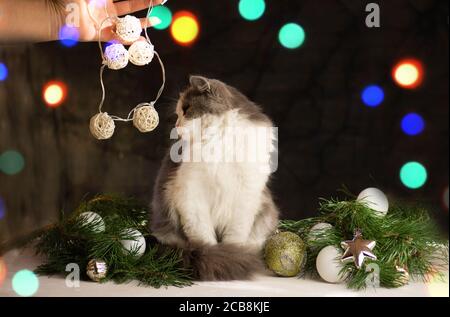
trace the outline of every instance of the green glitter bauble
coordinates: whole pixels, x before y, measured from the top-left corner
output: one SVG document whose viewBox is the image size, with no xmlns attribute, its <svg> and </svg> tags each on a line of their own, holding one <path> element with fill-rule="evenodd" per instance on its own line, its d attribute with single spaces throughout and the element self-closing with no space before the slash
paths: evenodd
<svg viewBox="0 0 450 317">
<path fill-rule="evenodd" d="M 268 268 L 280 276 L 287 277 L 292 277 L 298 275 L 301 271 L 306 261 L 306 246 L 302 239 L 298 235 L 291 232 L 281 232 L 270 237 L 266 243 L 265 250 L 265 261 Z"/>
</svg>

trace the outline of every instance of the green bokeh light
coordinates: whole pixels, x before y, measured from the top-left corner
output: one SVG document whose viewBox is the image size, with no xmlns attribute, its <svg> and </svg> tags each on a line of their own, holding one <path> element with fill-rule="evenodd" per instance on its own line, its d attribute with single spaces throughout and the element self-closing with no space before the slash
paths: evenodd
<svg viewBox="0 0 450 317">
<path fill-rule="evenodd" d="M 401 168 L 400 173 L 400 178 L 403 184 L 407 187 L 411 189 L 417 189 L 422 187 L 426 183 L 427 179 L 427 171 L 425 167 L 421 164 L 417 162 L 408 162 Z"/>
<path fill-rule="evenodd" d="M 288 23 L 282 27 L 279 33 L 279 40 L 281 44 L 285 47 L 289 49 L 294 49 L 298 48 L 303 45 L 303 44 L 305 40 L 305 33 L 303 28 L 299 25 L 295 23 Z"/>
<path fill-rule="evenodd" d="M 15 151 L 5 151 L 4 153 L 0 155 L 0 171 L 8 175 L 14 175 L 22 171 L 23 167 L 24 169 L 25 162 L 23 157 L 19 152 Z"/>
<path fill-rule="evenodd" d="M 150 17 L 158 17 L 162 22 L 159 24 L 154 26 L 155 29 L 159 30 L 163 30 L 167 28 L 171 25 L 173 16 L 171 11 L 168 7 L 164 6 L 160 6 L 153 8 L 152 13 L 151 11 Z"/>
<path fill-rule="evenodd" d="M 17 272 L 14 276 L 12 280 L 12 286 L 14 290 L 19 296 L 28 297 L 34 295 L 37 291 L 39 287 L 39 280 L 35 274 L 31 271 L 26 269 Z"/>
<path fill-rule="evenodd" d="M 240 0 L 239 5 L 239 11 L 242 17 L 247 20 L 252 21 L 259 19 L 264 13 L 266 8 L 266 5 L 264 0 Z"/>
</svg>

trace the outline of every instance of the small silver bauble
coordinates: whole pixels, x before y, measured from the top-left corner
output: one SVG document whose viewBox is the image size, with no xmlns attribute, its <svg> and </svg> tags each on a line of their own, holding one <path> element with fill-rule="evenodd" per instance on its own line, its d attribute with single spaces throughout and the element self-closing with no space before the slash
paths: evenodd
<svg viewBox="0 0 450 317">
<path fill-rule="evenodd" d="M 108 267 L 105 261 L 104 261 L 100 259 L 93 259 L 89 261 L 87 266 L 86 273 L 91 280 L 96 282 L 100 282 L 101 280 L 105 278 L 108 272 Z"/>
</svg>

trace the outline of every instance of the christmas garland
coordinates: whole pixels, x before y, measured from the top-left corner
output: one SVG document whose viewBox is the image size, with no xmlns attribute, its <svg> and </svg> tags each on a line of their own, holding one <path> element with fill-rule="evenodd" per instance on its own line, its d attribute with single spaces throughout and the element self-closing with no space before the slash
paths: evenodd
<svg viewBox="0 0 450 317">
<path fill-rule="evenodd" d="M 285 220 L 280 222 L 279 231 L 266 242 L 265 257 L 268 268 L 281 276 L 305 276 L 320 277 L 329 283 L 346 282 L 349 288 L 359 289 L 367 287 L 369 281 L 379 281 L 379 286 L 392 288 L 404 285 L 412 278 L 420 278 L 424 280 L 437 274 L 448 264 L 448 245 L 439 234 L 437 229 L 424 208 L 402 204 L 395 204 L 381 213 L 374 208 L 370 200 L 354 199 L 344 201 L 321 199 L 318 217 L 297 221 Z M 136 279 L 142 285 L 155 287 L 168 286 L 188 286 L 192 284 L 192 272 L 184 267 L 182 251 L 160 245 L 151 235 L 148 229 L 149 209 L 135 200 L 114 195 L 101 195 L 82 203 L 69 217 L 62 213 L 60 221 L 42 231 L 34 241 L 37 254 L 46 256 L 46 262 L 36 269 L 36 273 L 43 275 L 67 274 L 67 265 L 73 263 L 80 267 L 81 279 L 101 282 L 112 281 L 122 284 Z"/>
</svg>

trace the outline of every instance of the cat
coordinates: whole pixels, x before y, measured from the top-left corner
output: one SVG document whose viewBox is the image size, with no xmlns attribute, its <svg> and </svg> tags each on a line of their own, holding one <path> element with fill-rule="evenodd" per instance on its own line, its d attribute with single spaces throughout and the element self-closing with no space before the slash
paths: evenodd
<svg viewBox="0 0 450 317">
<path fill-rule="evenodd" d="M 262 252 L 266 239 L 277 229 L 279 212 L 267 185 L 272 171 L 268 167 L 269 162 L 268 157 L 273 148 L 269 146 L 262 161 L 197 161 L 187 161 L 175 162 L 170 152 L 164 157 L 154 188 L 152 204 L 151 229 L 153 235 L 160 243 L 184 250 L 185 264 L 192 268 L 196 279 L 201 280 L 232 280 L 249 279 L 264 269 Z M 218 80 L 197 76 L 191 76 L 186 90 L 181 93 L 175 111 L 178 116 L 176 131 L 183 129 L 192 133 L 193 124 L 200 119 L 201 139 L 193 140 L 191 133 L 179 133 L 186 144 L 193 146 L 211 142 L 217 144 L 223 140 L 227 128 L 273 128 L 273 123 L 260 108 L 236 89 Z M 245 149 L 252 144 L 247 142 L 227 151 L 233 156 L 239 150 Z M 269 144 L 273 142 L 273 135 L 270 131 Z M 205 133 L 209 128 L 213 133 Z"/>
</svg>

